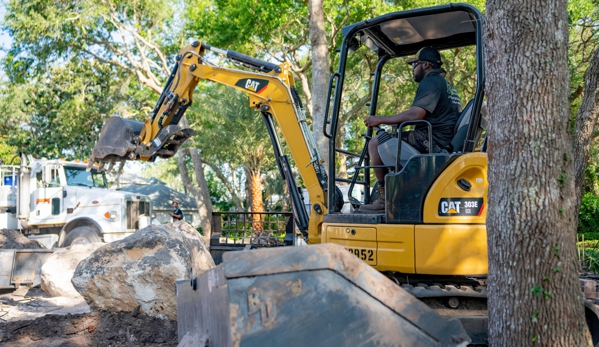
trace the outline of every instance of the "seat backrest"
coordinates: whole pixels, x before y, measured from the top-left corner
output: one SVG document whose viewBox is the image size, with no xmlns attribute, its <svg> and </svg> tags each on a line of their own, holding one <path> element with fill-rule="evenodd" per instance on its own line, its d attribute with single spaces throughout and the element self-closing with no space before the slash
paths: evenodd
<svg viewBox="0 0 599 347">
<path fill-rule="evenodd" d="M 463 110 L 459 117 L 454 129 L 454 136 L 451 142 L 453 148 L 453 152 L 457 152 L 462 150 L 467 134 L 469 125 L 472 119 L 474 106 L 474 99 L 471 99 L 466 105 Z M 481 111 L 482 117 L 481 121 L 481 125 L 477 132 L 475 141 L 477 142 L 480 137 L 482 130 L 486 129 L 486 105 L 484 102 Z"/>
</svg>

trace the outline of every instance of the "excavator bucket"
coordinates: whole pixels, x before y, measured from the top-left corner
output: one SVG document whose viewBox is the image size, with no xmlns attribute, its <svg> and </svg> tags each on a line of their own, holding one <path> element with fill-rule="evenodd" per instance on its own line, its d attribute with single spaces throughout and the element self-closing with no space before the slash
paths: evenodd
<svg viewBox="0 0 599 347">
<path fill-rule="evenodd" d="M 140 143 L 140 135 L 144 126 L 144 122 L 137 121 L 118 117 L 113 117 L 107 120 L 101 131 L 100 136 L 94 148 L 90 162 L 90 168 L 95 161 L 100 163 L 100 171 L 103 170 L 105 163 L 109 164 L 109 171 L 115 163 L 121 163 L 121 168 L 125 161 L 132 160 L 137 160 L 154 161 L 156 157 L 168 158 L 173 156 L 183 142 L 195 133 L 192 129 L 181 129 L 176 125 L 170 125 L 163 127 L 155 138 L 147 144 Z"/>
<path fill-rule="evenodd" d="M 107 120 L 101 131 L 100 136 L 94 148 L 92 155 L 92 161 L 107 162 L 116 162 L 135 159 L 135 155 L 134 151 L 139 143 L 139 136 L 143 127 L 144 123 L 139 121 L 125 119 L 118 117 L 114 117 Z"/>
<path fill-rule="evenodd" d="M 336 244 L 315 245 L 224 253 L 223 263 L 191 280 L 176 282 L 179 346 L 205 345 L 210 346 L 397 346 L 467 346 L 470 339 L 460 322 L 455 319 L 447 320 L 384 276 Z"/>
</svg>

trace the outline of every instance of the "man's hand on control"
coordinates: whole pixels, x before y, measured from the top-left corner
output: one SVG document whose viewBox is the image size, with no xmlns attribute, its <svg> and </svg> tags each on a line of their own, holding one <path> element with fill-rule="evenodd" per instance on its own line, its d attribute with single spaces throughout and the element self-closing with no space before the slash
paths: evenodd
<svg viewBox="0 0 599 347">
<path fill-rule="evenodd" d="M 368 127 L 374 127 L 379 125 L 382 124 L 380 117 L 374 116 L 369 116 L 364 120 L 364 124 Z"/>
</svg>

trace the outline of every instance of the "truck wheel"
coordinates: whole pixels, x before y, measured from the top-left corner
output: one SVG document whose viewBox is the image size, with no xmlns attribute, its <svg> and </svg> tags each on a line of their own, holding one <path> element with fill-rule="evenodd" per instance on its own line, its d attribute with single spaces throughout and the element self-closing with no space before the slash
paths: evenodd
<svg viewBox="0 0 599 347">
<path fill-rule="evenodd" d="M 68 233 L 61 247 L 67 247 L 76 244 L 87 244 L 97 242 L 101 242 L 101 238 L 97 234 L 92 228 L 85 226 L 81 226 L 74 229 Z"/>
</svg>

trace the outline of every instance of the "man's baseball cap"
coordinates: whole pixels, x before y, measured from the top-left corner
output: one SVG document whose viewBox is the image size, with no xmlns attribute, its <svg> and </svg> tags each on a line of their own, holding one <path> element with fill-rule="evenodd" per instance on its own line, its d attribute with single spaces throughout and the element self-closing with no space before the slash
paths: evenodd
<svg viewBox="0 0 599 347">
<path fill-rule="evenodd" d="M 409 59 L 405 62 L 408 64 L 419 61 L 426 61 L 442 65 L 441 57 L 439 52 L 435 49 L 431 47 L 423 47 L 417 52 L 415 57 Z"/>
</svg>

